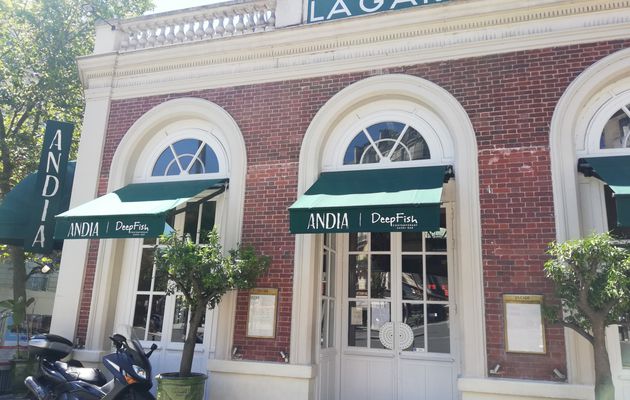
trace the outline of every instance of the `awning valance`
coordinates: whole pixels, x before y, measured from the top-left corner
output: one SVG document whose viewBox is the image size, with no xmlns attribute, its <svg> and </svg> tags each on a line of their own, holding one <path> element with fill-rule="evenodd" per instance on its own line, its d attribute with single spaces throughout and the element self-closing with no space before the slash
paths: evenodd
<svg viewBox="0 0 630 400">
<path fill-rule="evenodd" d="M 425 167 L 323 172 L 317 181 L 289 208 L 290 220 L 290 229 L 292 233 L 354 232 L 373 232 L 434 231 L 439 229 L 442 187 L 448 166 L 430 166 Z"/>
<path fill-rule="evenodd" d="M 192 198 L 209 189 L 216 189 L 213 194 L 217 194 L 223 191 L 227 184 L 227 179 L 181 181 L 131 184 L 56 216 L 55 239 L 117 238 L 159 237 L 164 231 L 166 219 L 170 212 Z"/>
<path fill-rule="evenodd" d="M 9 192 L 6 194 L 0 203 L 0 244 L 6 244 L 20 246 L 25 245 L 25 240 L 32 241 L 31 232 L 35 218 L 40 216 L 33 214 L 37 204 L 41 199 L 41 194 L 37 192 L 38 173 L 35 172 L 28 175 Z M 60 211 L 67 211 L 70 200 L 75 169 L 75 162 L 68 162 L 66 172 L 66 177 L 59 189 L 61 192 Z M 55 241 L 54 246 L 55 249 L 60 249 L 63 241 Z"/>
<path fill-rule="evenodd" d="M 630 227 L 630 156 L 612 156 L 608 157 L 590 157 L 585 159 L 593 170 L 602 180 L 608 184 L 611 189 L 615 194 L 615 198 L 617 214 L 617 225 L 623 227 Z"/>
</svg>

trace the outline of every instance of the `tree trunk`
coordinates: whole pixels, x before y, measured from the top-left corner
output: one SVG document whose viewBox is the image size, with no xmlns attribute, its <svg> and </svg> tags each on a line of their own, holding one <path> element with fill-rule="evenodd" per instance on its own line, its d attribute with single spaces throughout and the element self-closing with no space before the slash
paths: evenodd
<svg viewBox="0 0 630 400">
<path fill-rule="evenodd" d="M 24 251 L 22 247 L 9 245 L 7 248 L 13 268 L 13 296 L 14 304 L 20 304 L 24 305 L 26 301 L 26 269 Z M 17 327 L 16 331 L 17 335 L 18 356 L 20 349 L 20 327 Z M 25 315 L 26 310 L 24 310 Z"/>
<path fill-rule="evenodd" d="M 18 302 L 21 296 L 23 303 L 26 299 L 26 266 L 25 262 L 24 251 L 22 247 L 14 246 L 7 246 L 7 249 L 10 255 L 11 263 L 13 267 L 13 298 L 16 303 Z"/>
<path fill-rule="evenodd" d="M 180 372 L 179 370 L 180 377 L 187 377 L 191 375 L 192 365 L 195 347 L 197 339 L 197 332 L 206 311 L 206 304 L 199 304 L 195 309 L 191 310 L 193 314 L 192 315 L 189 328 L 184 345 L 180 367 Z"/>
<path fill-rule="evenodd" d="M 609 356 L 608 355 L 605 342 L 606 336 L 605 332 L 606 328 L 604 321 L 593 321 L 593 334 L 594 342 L 593 344 L 596 380 L 595 387 L 595 400 L 614 400 L 614 388 L 610 366 Z"/>
</svg>

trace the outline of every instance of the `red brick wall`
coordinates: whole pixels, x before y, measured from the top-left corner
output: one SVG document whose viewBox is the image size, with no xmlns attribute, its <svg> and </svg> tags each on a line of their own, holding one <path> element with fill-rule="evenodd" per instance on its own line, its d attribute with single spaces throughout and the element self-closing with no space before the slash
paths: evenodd
<svg viewBox="0 0 630 400">
<path fill-rule="evenodd" d="M 188 96 L 199 97 L 215 102 L 232 115 L 241 129 L 247 146 L 248 166 L 242 242 L 254 245 L 273 259 L 270 271 L 259 283 L 260 287 L 279 287 L 279 302 L 277 336 L 272 340 L 246 338 L 247 294 L 242 292 L 238 298 L 234 342 L 243 352 L 244 359 L 280 361 L 278 351 L 289 349 L 294 239 L 288 232 L 288 207 L 295 199 L 300 145 L 306 129 L 319 108 L 335 94 L 352 83 L 372 75 L 406 73 L 433 81 L 453 94 L 467 111 L 476 132 L 479 150 L 480 189 L 488 367 L 502 364 L 503 376 L 550 380 L 552 368 L 566 369 L 563 328 L 556 326 L 546 326 L 548 354 L 544 355 L 508 355 L 504 352 L 502 293 L 551 294 L 551 288 L 542 273 L 546 244 L 555 238 L 548 140 L 550 120 L 556 103 L 571 81 L 588 66 L 613 52 L 628 46 L 630 41 L 616 41 L 519 52 L 309 79 L 199 91 L 189 93 L 147 97 L 113 102 L 101 175 L 101 194 L 105 190 L 112 156 L 123 135 L 138 118 L 153 107 L 167 100 Z M 89 307 L 94 258 L 90 257 L 81 309 Z M 81 318 L 78 332 L 85 333 L 87 321 Z"/>
</svg>

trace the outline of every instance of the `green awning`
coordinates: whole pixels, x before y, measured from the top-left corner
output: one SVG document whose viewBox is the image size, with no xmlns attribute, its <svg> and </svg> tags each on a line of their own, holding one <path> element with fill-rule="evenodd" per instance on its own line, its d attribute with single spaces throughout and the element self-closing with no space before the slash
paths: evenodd
<svg viewBox="0 0 630 400">
<path fill-rule="evenodd" d="M 224 191 L 228 179 L 213 179 L 211 180 L 202 180 L 131 184 L 56 216 L 55 239 L 117 238 L 159 237 L 164 231 L 166 220 L 171 211 L 208 189 L 217 189 L 214 194 Z"/>
<path fill-rule="evenodd" d="M 611 156 L 609 157 L 591 157 L 585 159 L 601 179 L 608 184 L 611 189 L 615 194 L 615 198 L 617 214 L 617 224 L 621 227 L 630 227 L 630 156 Z"/>
<path fill-rule="evenodd" d="M 37 171 L 30 174 L 20 182 L 8 193 L 4 197 L 0 203 L 0 244 L 5 244 L 21 246 L 25 245 L 25 240 L 33 240 L 30 236 L 32 234 L 33 210 L 37 209 L 36 204 L 41 201 L 41 196 L 37 191 Z M 72 161 L 68 163 L 65 182 L 60 189 L 61 193 L 60 211 L 67 211 L 70 200 L 75 169 L 75 162 Z M 62 245 L 62 241 L 54 241 L 54 249 L 60 249 Z"/>
<path fill-rule="evenodd" d="M 328 172 L 322 173 L 317 181 L 289 208 L 290 220 L 290 232 L 295 233 L 352 232 L 373 232 L 434 231 L 439 229 L 441 196 L 447 166 L 423 167 L 368 170 Z"/>
</svg>

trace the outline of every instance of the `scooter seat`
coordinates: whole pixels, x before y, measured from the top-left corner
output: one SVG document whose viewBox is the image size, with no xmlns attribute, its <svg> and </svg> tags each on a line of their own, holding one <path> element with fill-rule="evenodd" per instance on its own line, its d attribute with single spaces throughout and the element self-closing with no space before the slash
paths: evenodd
<svg viewBox="0 0 630 400">
<path fill-rule="evenodd" d="M 104 385 L 107 381 L 100 370 L 97 368 L 90 368 L 76 367 L 70 366 L 66 363 L 60 361 L 56 361 L 55 364 L 57 368 L 61 371 L 66 378 L 70 381 L 80 380 L 89 383 L 99 386 Z"/>
</svg>

